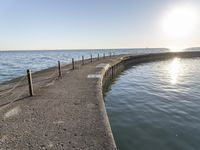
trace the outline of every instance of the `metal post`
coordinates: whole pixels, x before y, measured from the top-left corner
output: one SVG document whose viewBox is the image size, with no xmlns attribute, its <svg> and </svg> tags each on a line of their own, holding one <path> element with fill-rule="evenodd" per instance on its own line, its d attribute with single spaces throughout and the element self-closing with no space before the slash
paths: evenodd
<svg viewBox="0 0 200 150">
<path fill-rule="evenodd" d="M 84 65 L 84 56 L 82 56 L 82 65 Z"/>
<path fill-rule="evenodd" d="M 59 77 L 61 77 L 62 76 L 61 67 L 60 61 L 58 61 L 58 65 Z"/>
<path fill-rule="evenodd" d="M 103 57 L 105 60 L 105 54 L 104 52 Z"/>
<path fill-rule="evenodd" d="M 111 51 L 110 53 L 110 58 L 111 56 Z"/>
<path fill-rule="evenodd" d="M 98 54 L 98 62 L 99 60 L 99 52 Z"/>
<path fill-rule="evenodd" d="M 74 70 L 75 69 L 74 58 L 72 58 L 72 69 Z"/>
<path fill-rule="evenodd" d="M 90 62 L 92 62 L 92 55 L 91 53 L 91 58 Z"/>
<path fill-rule="evenodd" d="M 112 80 L 114 77 L 114 66 L 112 66 L 111 70 L 112 76 Z"/>
<path fill-rule="evenodd" d="M 28 69 L 27 72 L 28 81 L 29 87 L 29 92 L 30 96 L 33 96 L 34 95 L 33 90 L 32 78 L 31 74 L 31 70 Z"/>
</svg>

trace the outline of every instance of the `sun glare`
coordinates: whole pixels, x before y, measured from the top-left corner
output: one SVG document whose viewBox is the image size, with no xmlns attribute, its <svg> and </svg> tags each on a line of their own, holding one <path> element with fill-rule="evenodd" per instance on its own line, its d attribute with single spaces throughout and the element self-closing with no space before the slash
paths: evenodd
<svg viewBox="0 0 200 150">
<path fill-rule="evenodd" d="M 171 63 L 169 67 L 170 67 L 169 70 L 170 75 L 171 79 L 171 84 L 176 84 L 176 83 L 178 79 L 178 77 L 180 70 L 181 67 L 180 60 L 179 58 L 174 58 Z"/>
<path fill-rule="evenodd" d="M 168 47 L 171 53 L 172 52 L 180 52 L 184 51 L 185 47 L 177 46 L 172 46 Z"/>
<path fill-rule="evenodd" d="M 186 5 L 182 6 L 179 6 L 172 9 L 167 13 L 162 22 L 162 26 L 165 33 L 165 34 L 171 38 L 175 39 L 176 38 L 184 38 L 190 35 L 194 30 L 196 26 L 197 22 L 197 14 L 194 8 Z"/>
</svg>

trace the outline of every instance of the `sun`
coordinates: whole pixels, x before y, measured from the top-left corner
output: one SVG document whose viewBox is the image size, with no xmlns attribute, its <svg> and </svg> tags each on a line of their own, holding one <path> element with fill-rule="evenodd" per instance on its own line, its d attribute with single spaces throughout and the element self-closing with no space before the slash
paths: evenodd
<svg viewBox="0 0 200 150">
<path fill-rule="evenodd" d="M 167 12 L 167 13 L 163 18 L 162 23 L 162 27 L 165 34 L 171 38 L 176 39 L 184 38 L 192 34 L 195 29 L 197 22 L 197 14 L 194 8 L 190 6 L 186 5 L 181 5 L 183 6 L 179 6 L 175 7 Z"/>
</svg>

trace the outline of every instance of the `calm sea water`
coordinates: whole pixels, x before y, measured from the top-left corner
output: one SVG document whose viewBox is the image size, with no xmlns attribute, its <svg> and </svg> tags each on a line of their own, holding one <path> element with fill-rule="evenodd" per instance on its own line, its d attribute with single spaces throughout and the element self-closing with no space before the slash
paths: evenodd
<svg viewBox="0 0 200 150">
<path fill-rule="evenodd" d="M 113 84 L 105 97 L 107 110 L 116 143 L 119 150 L 196 150 L 200 150 L 200 70 L 200 58 L 190 59 L 173 58 L 169 60 L 142 64 L 138 66 L 134 66 L 120 75 Z"/>
<path fill-rule="evenodd" d="M 23 75 L 26 73 L 26 69 L 32 69 L 33 72 L 37 71 L 53 66 L 57 65 L 57 61 L 59 60 L 64 64 L 71 63 L 71 58 L 73 58 L 76 60 L 80 60 L 83 55 L 85 58 L 89 58 L 92 53 L 93 57 L 97 57 L 98 52 L 102 57 L 104 52 L 108 56 L 110 52 L 114 52 L 116 55 L 118 54 L 137 53 L 135 54 L 161 52 L 169 51 L 166 49 L 152 49 L 148 48 L 150 49 L 131 49 L 105 50 L 75 50 L 71 51 L 67 50 L 43 51 L 0 51 L 0 83 L 4 81 L 12 79 L 17 77 L 18 76 Z"/>
</svg>

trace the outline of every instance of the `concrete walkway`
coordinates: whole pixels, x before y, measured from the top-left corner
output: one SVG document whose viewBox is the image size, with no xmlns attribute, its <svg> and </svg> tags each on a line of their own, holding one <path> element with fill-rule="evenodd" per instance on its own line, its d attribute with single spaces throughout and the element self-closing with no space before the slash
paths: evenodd
<svg viewBox="0 0 200 150">
<path fill-rule="evenodd" d="M 35 90 L 35 94 L 33 97 L 29 97 L 25 94 L 23 98 L 17 101 L 0 106 L 0 150 L 21 150 L 34 149 L 32 150 L 41 149 L 58 149 L 69 150 L 73 149 L 92 150 L 109 150 L 116 149 L 112 134 L 106 113 L 102 95 L 101 82 L 101 78 L 95 78 L 94 74 L 101 72 L 106 64 L 111 64 L 119 60 L 121 56 L 118 56 L 110 58 L 96 60 L 91 63 L 86 64 L 82 66 L 78 63 L 75 70 L 69 70 L 70 65 L 64 67 L 63 76 L 60 78 L 56 78 L 44 86 L 40 86 L 34 85 Z M 45 77 L 49 70 L 33 75 L 34 78 Z M 20 92 L 24 87 L 16 89 L 16 92 Z M 0 97 L 0 101 L 6 101 L 6 100 Z M 53 68 L 49 73 L 53 71 Z"/>
</svg>

